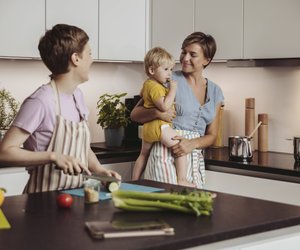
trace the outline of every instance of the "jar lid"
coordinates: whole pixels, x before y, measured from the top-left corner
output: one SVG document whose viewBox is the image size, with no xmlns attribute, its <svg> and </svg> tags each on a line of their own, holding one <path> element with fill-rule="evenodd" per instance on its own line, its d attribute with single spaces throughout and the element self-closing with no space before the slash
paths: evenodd
<svg viewBox="0 0 300 250">
<path fill-rule="evenodd" d="M 86 185 L 100 185 L 101 182 L 99 180 L 93 179 L 87 179 L 86 182 L 85 180 L 83 184 Z"/>
</svg>

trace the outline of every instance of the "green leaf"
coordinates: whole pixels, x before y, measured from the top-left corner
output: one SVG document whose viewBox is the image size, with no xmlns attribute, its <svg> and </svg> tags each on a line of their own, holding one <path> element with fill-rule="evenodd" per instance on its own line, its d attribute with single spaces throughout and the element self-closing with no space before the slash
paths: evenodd
<svg viewBox="0 0 300 250">
<path fill-rule="evenodd" d="M 130 120 L 130 116 L 129 111 L 125 105 L 121 100 L 121 98 L 127 95 L 127 93 L 115 94 L 107 94 L 107 93 L 100 96 L 97 102 L 98 116 L 97 120 L 97 124 L 98 124 L 103 128 L 114 128 L 125 127 L 129 124 Z"/>
<path fill-rule="evenodd" d="M 20 104 L 19 103 L 11 94 L 9 91 L 3 88 L 1 89 L 0 90 L 0 128 L 1 130 L 5 130 L 9 128 L 17 113 L 19 109 Z"/>
</svg>

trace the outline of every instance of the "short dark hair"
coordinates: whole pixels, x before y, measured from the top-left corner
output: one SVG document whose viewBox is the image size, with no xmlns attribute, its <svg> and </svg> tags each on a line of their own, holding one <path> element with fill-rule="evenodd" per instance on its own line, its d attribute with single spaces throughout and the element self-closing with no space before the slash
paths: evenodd
<svg viewBox="0 0 300 250">
<path fill-rule="evenodd" d="M 89 38 L 85 31 L 75 26 L 64 24 L 57 24 L 51 29 L 46 31 L 45 35 L 40 39 L 38 47 L 41 57 L 44 63 L 51 72 L 51 78 L 57 75 L 69 72 L 69 65 L 70 59 L 73 53 L 78 53 L 80 56 L 83 51 L 85 46 L 88 42 Z"/>
<path fill-rule="evenodd" d="M 211 35 L 203 33 L 204 32 L 194 32 L 186 37 L 182 44 L 182 49 L 186 48 L 187 46 L 191 44 L 196 43 L 202 48 L 203 52 L 205 58 L 209 60 L 209 62 L 204 68 L 208 66 L 213 58 L 217 49 L 217 46 L 215 40 Z"/>
</svg>

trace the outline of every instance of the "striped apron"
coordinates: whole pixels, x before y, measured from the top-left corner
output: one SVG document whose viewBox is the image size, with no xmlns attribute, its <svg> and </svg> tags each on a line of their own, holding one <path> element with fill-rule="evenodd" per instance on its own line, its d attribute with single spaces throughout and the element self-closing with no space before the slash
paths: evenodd
<svg viewBox="0 0 300 250">
<path fill-rule="evenodd" d="M 48 147 L 46 152 L 54 152 L 75 157 L 88 167 L 88 156 L 90 145 L 90 135 L 87 123 L 83 118 L 77 105 L 76 106 L 81 117 L 81 122 L 76 122 L 65 120 L 61 115 L 60 103 L 57 89 L 54 81 L 52 79 L 51 84 L 53 89 L 56 102 L 55 112 L 56 110 L 56 124 Z M 81 187 L 83 182 L 82 174 L 76 175 L 70 175 L 64 174 L 62 170 L 58 169 L 54 163 L 49 163 L 44 165 L 32 167 L 29 167 L 28 171 L 30 175 L 29 181 L 25 187 L 24 193 L 31 193 L 65 189 Z M 76 103 L 75 97 L 74 99 Z"/>
<path fill-rule="evenodd" d="M 144 175 L 144 178 L 147 179 L 162 182 L 173 184 L 177 184 L 177 180 L 176 169 L 174 163 L 174 159 L 171 154 L 171 150 L 159 142 L 153 144 L 151 152 L 149 156 Z M 188 168 L 187 169 L 187 181 L 195 184 L 197 188 L 203 188 L 205 181 L 205 168 L 204 159 L 201 149 L 194 149 L 191 153 L 187 155 Z M 192 139 L 200 136 L 200 134 L 196 132 L 183 130 L 177 130 L 178 135 L 182 136 L 187 139 Z"/>
</svg>

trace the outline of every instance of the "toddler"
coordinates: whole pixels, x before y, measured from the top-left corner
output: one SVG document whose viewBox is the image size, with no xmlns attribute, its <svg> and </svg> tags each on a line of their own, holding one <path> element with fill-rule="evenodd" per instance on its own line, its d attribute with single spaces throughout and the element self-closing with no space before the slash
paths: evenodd
<svg viewBox="0 0 300 250">
<path fill-rule="evenodd" d="M 144 62 L 145 72 L 149 78 L 144 83 L 141 91 L 141 95 L 144 101 L 144 108 L 151 108 L 155 107 L 164 112 L 174 107 L 174 101 L 177 87 L 177 83 L 171 79 L 172 75 L 172 70 L 174 66 L 175 62 L 172 56 L 164 48 L 156 47 L 150 50 L 149 50 L 145 57 Z M 143 125 L 143 133 L 142 148 L 139 156 L 134 166 L 132 179 L 136 180 L 140 178 L 145 168 L 153 143 L 159 141 L 167 147 L 171 147 L 178 143 L 178 140 L 171 139 L 177 135 L 178 135 L 174 129 L 173 131 L 171 123 L 161 120 L 154 120 Z M 175 158 L 175 163 L 178 185 L 190 186 L 195 187 L 192 183 L 188 182 L 186 178 L 187 166 L 187 160 L 186 156 Z"/>
</svg>

